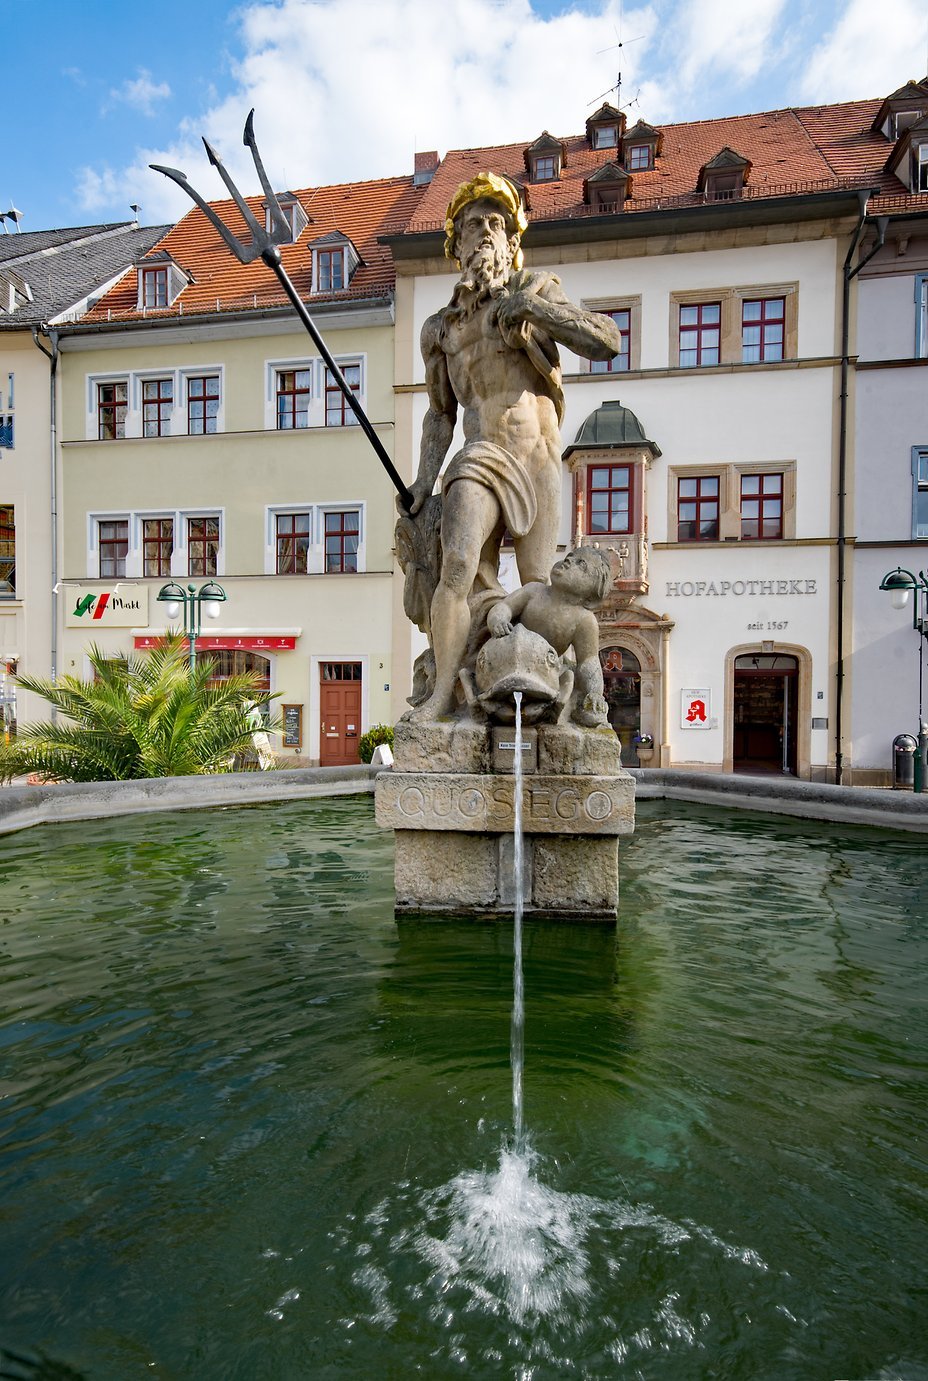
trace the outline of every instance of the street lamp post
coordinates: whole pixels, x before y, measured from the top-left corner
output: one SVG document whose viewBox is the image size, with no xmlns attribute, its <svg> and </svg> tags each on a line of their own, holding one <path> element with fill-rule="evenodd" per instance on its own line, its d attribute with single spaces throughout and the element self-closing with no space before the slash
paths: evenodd
<svg viewBox="0 0 928 1381">
<path fill-rule="evenodd" d="M 920 793 L 928 792 L 928 726 L 924 718 L 924 656 L 925 642 L 928 638 L 928 572 L 921 571 L 916 575 L 900 566 L 883 577 L 879 588 L 890 593 L 893 608 L 900 610 L 905 609 L 910 593 L 914 593 L 913 610 L 913 629 L 921 635 L 918 650 L 918 683 L 919 687 L 918 708 L 919 721 L 918 744 L 914 767 L 914 791 Z"/>
<path fill-rule="evenodd" d="M 228 599 L 224 589 L 214 581 L 209 581 L 198 589 L 192 584 L 185 588 L 174 580 L 160 588 L 156 600 L 163 603 L 168 620 L 175 620 L 182 609 L 184 632 L 188 640 L 190 669 L 194 670 L 196 663 L 196 644 L 201 631 L 202 614 L 211 619 L 219 618 L 219 605 Z"/>
</svg>

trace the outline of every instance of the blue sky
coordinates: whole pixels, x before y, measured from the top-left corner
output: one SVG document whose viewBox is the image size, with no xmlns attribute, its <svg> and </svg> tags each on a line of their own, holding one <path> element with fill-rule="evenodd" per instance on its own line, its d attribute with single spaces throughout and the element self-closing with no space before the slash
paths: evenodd
<svg viewBox="0 0 928 1381">
<path fill-rule="evenodd" d="M 274 183 L 283 189 L 411 172 L 414 152 L 531 139 L 545 127 L 560 135 L 575 133 L 622 72 L 622 100 L 630 115 L 658 123 L 881 95 L 928 70 L 928 0 L 624 0 L 582 0 L 281 0 L 161 0 L 152 8 L 100 0 L 0 0 L 4 52 L 5 155 L 0 165 L 0 211 L 12 203 L 22 211 L 24 230 L 131 218 L 130 202 L 141 203 L 143 224 L 173 220 L 189 207 L 182 194 L 146 167 L 151 160 L 181 167 L 208 196 L 220 195 L 198 141 L 208 136 L 249 191 L 256 188 L 240 141 L 244 116 L 255 106 L 257 136 Z"/>
</svg>

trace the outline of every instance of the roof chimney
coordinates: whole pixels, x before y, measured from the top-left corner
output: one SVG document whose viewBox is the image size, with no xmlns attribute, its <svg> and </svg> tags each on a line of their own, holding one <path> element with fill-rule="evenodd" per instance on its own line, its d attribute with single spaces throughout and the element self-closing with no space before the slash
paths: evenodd
<svg viewBox="0 0 928 1381">
<path fill-rule="evenodd" d="M 421 186 L 430 183 L 440 163 L 438 151 L 429 151 L 414 154 L 414 186 Z"/>
</svg>

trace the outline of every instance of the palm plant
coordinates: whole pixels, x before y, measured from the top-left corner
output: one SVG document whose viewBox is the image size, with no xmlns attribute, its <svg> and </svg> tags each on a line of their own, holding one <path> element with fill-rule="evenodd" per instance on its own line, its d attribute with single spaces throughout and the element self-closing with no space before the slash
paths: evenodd
<svg viewBox="0 0 928 1381">
<path fill-rule="evenodd" d="M 250 750 L 256 723 L 255 710 L 266 706 L 272 697 L 258 689 L 258 680 L 252 673 L 231 676 L 215 686 L 208 686 L 214 664 L 207 658 L 189 666 L 186 639 L 176 636 L 167 638 L 146 656 L 111 659 L 95 645 L 88 652 L 94 678 L 88 681 L 67 675 L 54 682 L 24 675 L 16 678 L 18 685 L 46 699 L 66 720 L 33 724 L 24 728 L 14 742 L 0 746 L 0 781 L 29 772 L 46 780 L 82 782 L 230 772 L 234 756 Z M 278 719 L 261 728 L 279 729 Z"/>
</svg>

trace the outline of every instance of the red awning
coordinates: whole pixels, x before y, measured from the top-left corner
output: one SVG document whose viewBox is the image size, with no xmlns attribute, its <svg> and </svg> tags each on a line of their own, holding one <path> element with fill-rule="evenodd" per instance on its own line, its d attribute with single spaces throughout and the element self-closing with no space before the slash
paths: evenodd
<svg viewBox="0 0 928 1381">
<path fill-rule="evenodd" d="M 197 638 L 197 649 L 202 652 L 217 650 L 238 650 L 264 652 L 270 651 L 295 650 L 296 636 L 258 635 L 236 636 L 224 636 L 202 635 Z M 162 641 L 163 635 L 154 634 L 150 635 L 136 635 L 134 639 L 134 648 L 140 650 L 155 647 Z"/>
</svg>

